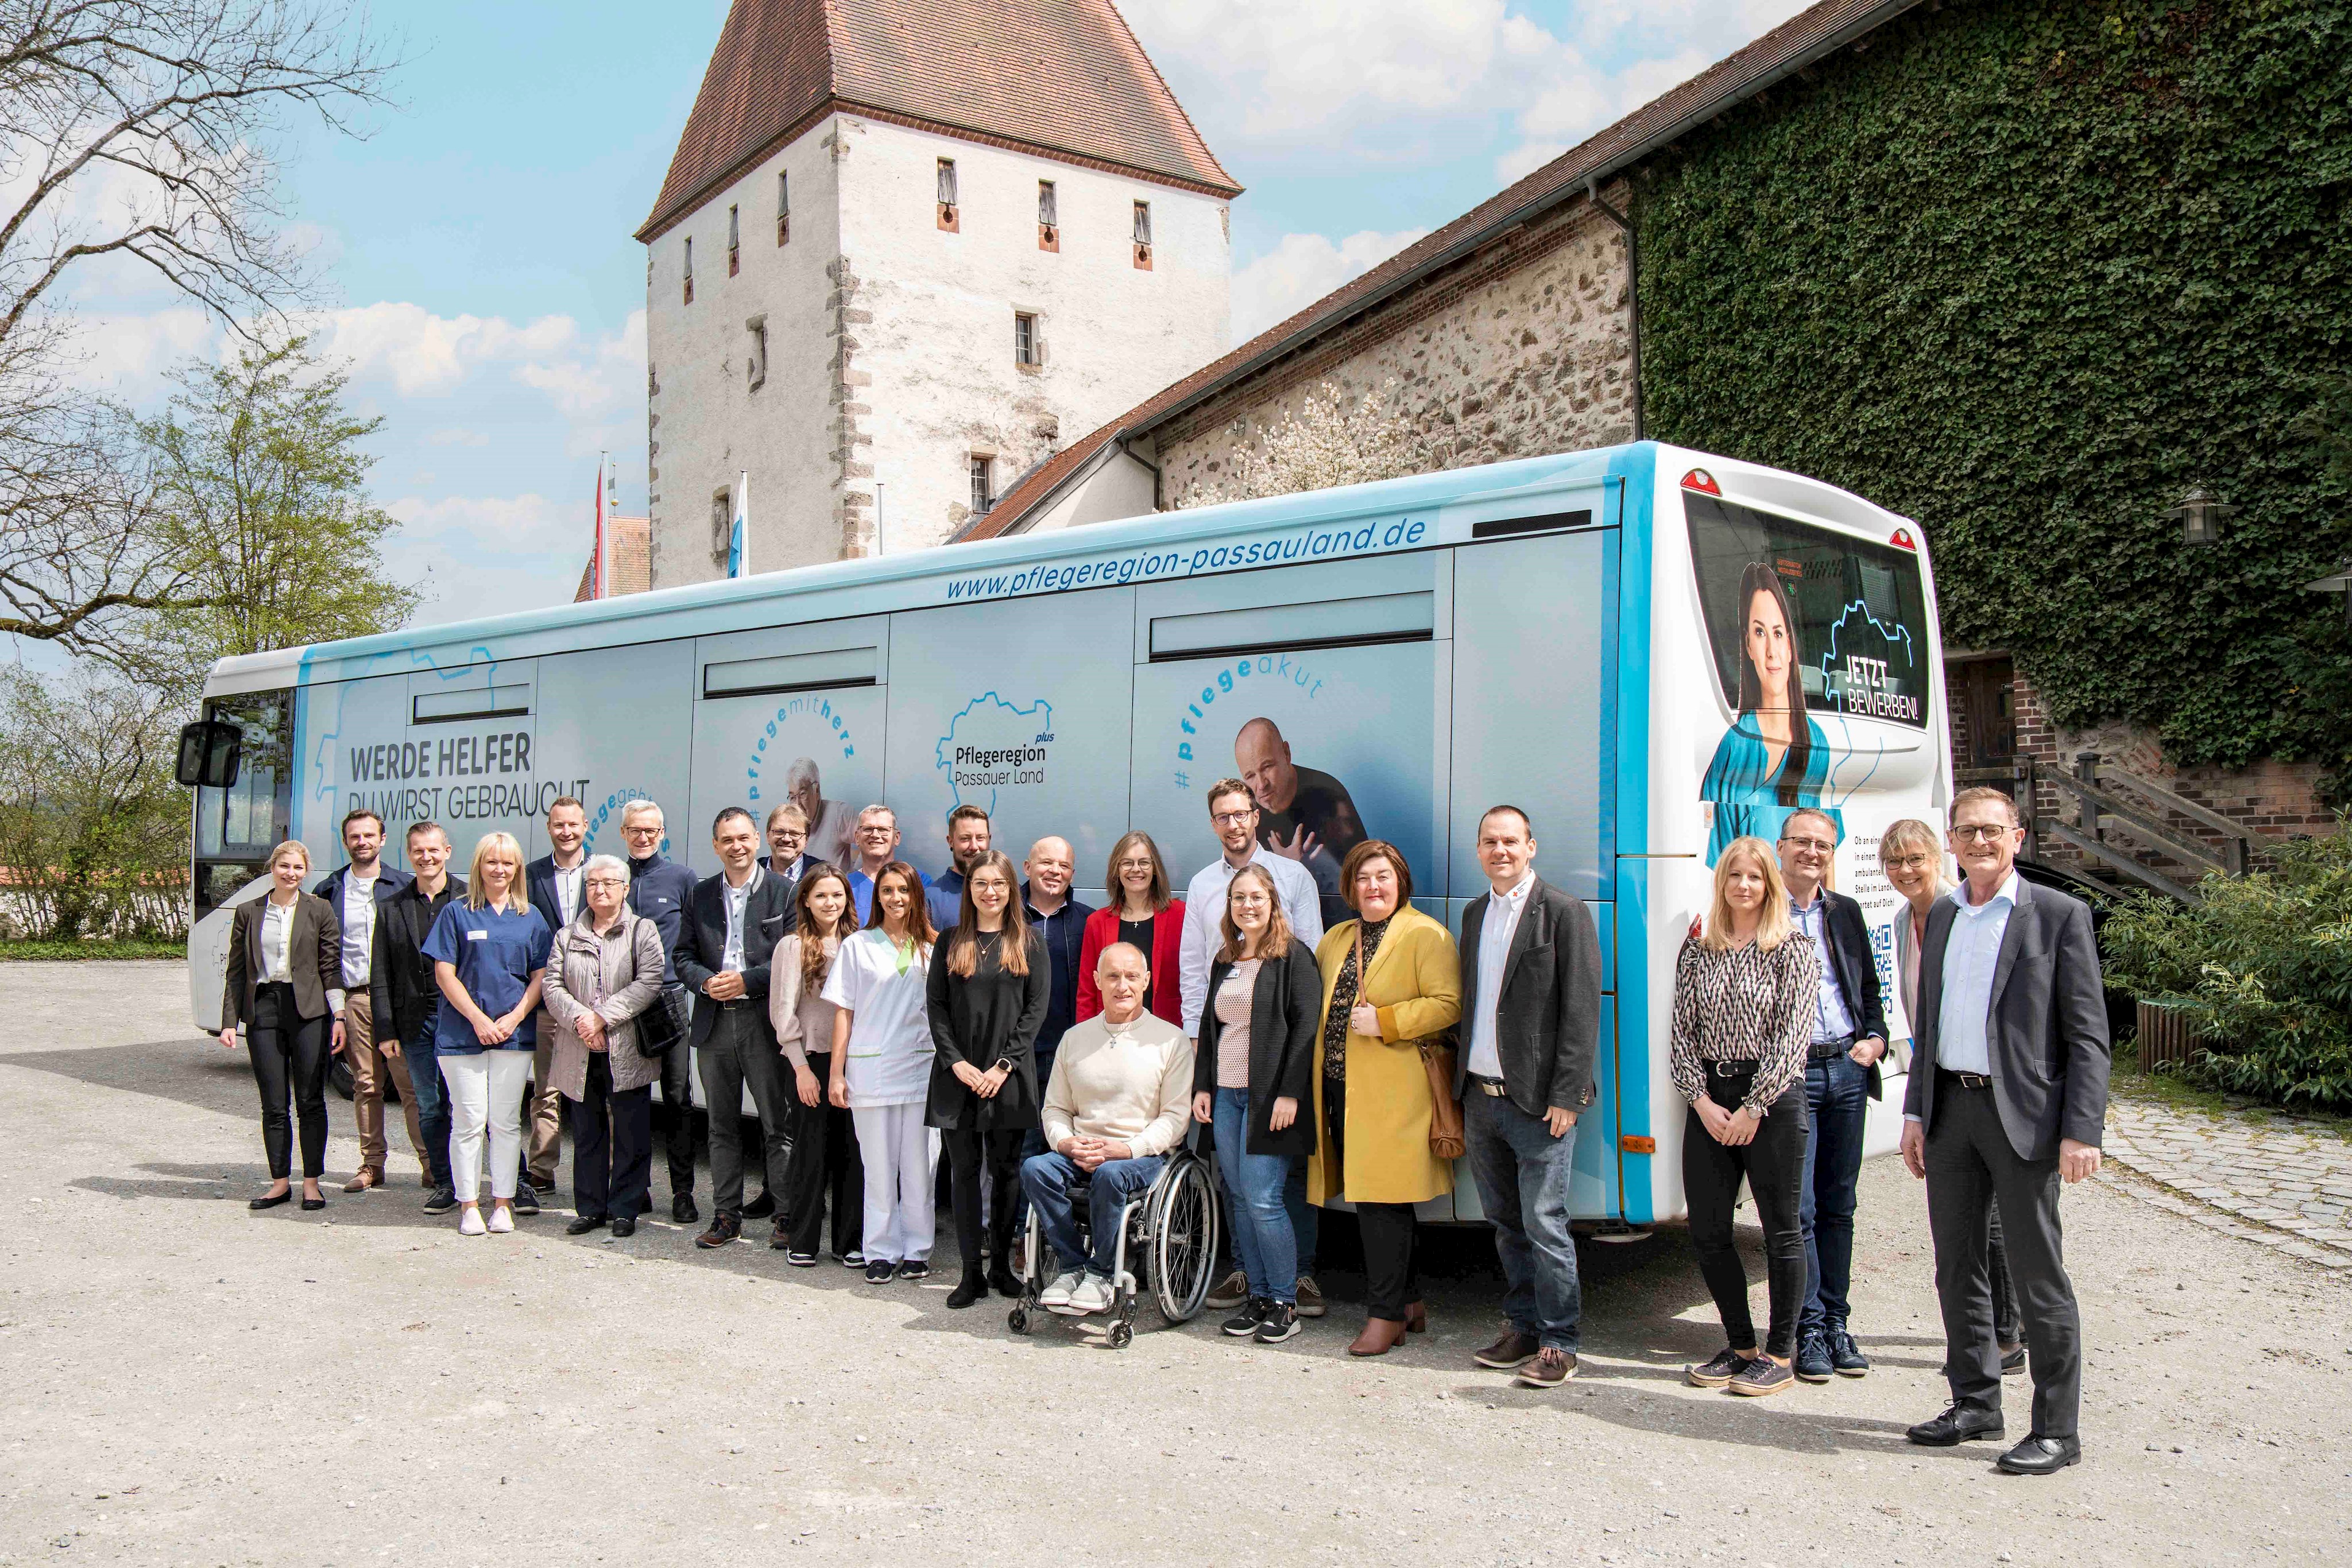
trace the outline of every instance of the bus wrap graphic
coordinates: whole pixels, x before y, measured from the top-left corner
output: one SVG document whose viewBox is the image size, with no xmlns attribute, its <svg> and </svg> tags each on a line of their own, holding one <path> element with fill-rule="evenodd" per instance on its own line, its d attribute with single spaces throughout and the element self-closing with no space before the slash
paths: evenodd
<svg viewBox="0 0 2352 1568">
<path fill-rule="evenodd" d="M 1041 698 L 1021 706 L 991 691 L 969 701 L 951 721 L 935 748 L 935 768 L 948 770 L 956 804 L 975 804 L 993 813 L 1003 789 L 1046 785 L 1055 735 L 1052 706 Z"/>
</svg>

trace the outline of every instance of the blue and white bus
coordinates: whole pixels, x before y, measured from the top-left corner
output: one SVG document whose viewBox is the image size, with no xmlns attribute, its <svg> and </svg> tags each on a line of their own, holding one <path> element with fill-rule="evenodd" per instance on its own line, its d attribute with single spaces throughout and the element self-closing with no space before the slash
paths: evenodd
<svg viewBox="0 0 2352 1568">
<path fill-rule="evenodd" d="M 208 677 L 205 714 L 242 753 L 235 782 L 197 791 L 190 947 L 194 1021 L 215 1022 L 230 904 L 260 891 L 269 845 L 299 837 L 322 867 L 339 862 L 338 822 L 354 806 L 380 811 L 396 860 L 410 821 L 440 821 L 464 860 L 479 833 L 502 829 L 542 854 L 545 803 L 567 793 L 587 803 L 590 850 L 620 852 L 620 808 L 641 795 L 665 806 L 673 856 L 709 873 L 708 824 L 723 806 L 765 812 L 791 792 L 818 818 L 811 847 L 846 854 L 846 824 L 868 802 L 894 807 L 917 864 L 945 870 L 945 814 L 976 800 L 1013 853 L 1049 832 L 1075 845 L 1080 897 L 1100 904 L 1109 847 L 1131 825 L 1154 835 L 1180 885 L 1216 852 L 1203 790 L 1224 775 L 1251 777 L 1277 852 L 1318 839 L 1309 866 L 1335 889 L 1334 800 L 1411 859 L 1420 904 L 1453 924 L 1486 884 L 1474 855 L 1476 821 L 1495 802 L 1521 806 L 1536 825 L 1538 873 L 1590 902 L 1607 955 L 1598 1104 L 1576 1133 L 1574 1213 L 1610 1233 L 1679 1218 L 1681 1108 L 1666 1071 L 1668 1005 L 1677 949 L 1707 901 L 1714 854 L 1738 831 L 1773 837 L 1790 809 L 1818 803 L 1842 823 L 1834 880 L 1885 921 L 1897 902 L 1877 872 L 1876 838 L 1895 818 L 1939 814 L 1951 793 L 1933 584 L 1916 527 L 1853 495 L 1797 475 L 1643 443 L 762 575 L 224 661 Z M 1478 1218 L 1467 1171 L 1427 1218 Z M 1873 1146 L 1893 1146 L 1900 1084 L 1873 1112 Z"/>
</svg>

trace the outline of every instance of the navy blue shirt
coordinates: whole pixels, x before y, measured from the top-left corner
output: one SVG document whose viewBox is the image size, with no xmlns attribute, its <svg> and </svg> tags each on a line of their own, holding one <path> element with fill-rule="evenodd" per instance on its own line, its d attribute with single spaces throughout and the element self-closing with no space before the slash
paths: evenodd
<svg viewBox="0 0 2352 1568">
<path fill-rule="evenodd" d="M 698 880 L 687 867 L 656 854 L 643 860 L 632 858 L 628 862 L 633 880 L 627 894 L 627 906 L 641 917 L 654 922 L 660 937 L 665 957 L 665 988 L 677 988 L 674 953 L 678 942 L 684 915 Z"/>
<path fill-rule="evenodd" d="M 462 986 L 482 1011 L 495 1019 L 510 1012 L 520 1003 L 532 975 L 546 967 L 553 935 L 540 911 L 526 904 L 520 911 L 488 906 L 478 909 L 455 898 L 441 911 L 420 949 L 425 958 L 452 964 Z M 476 1054 L 487 1050 L 531 1051 L 535 1044 L 535 1012 L 524 1017 L 512 1035 L 500 1045 L 487 1047 L 478 1039 L 472 1023 L 443 996 L 435 1017 L 436 1054 Z"/>
<path fill-rule="evenodd" d="M 1050 1073 L 1050 1066 L 1064 1033 L 1075 1024 L 1076 983 L 1087 921 L 1097 910 L 1070 897 L 1050 916 L 1041 915 L 1031 901 L 1029 885 L 1023 883 L 1025 914 L 1032 929 L 1042 935 L 1051 961 L 1052 991 L 1045 1020 L 1034 1041 L 1034 1053 L 1042 1083 Z"/>
<path fill-rule="evenodd" d="M 960 923 L 962 894 L 966 880 L 962 873 L 952 868 L 929 883 L 926 892 L 927 904 L 934 928 L 942 933 L 951 930 Z"/>
</svg>

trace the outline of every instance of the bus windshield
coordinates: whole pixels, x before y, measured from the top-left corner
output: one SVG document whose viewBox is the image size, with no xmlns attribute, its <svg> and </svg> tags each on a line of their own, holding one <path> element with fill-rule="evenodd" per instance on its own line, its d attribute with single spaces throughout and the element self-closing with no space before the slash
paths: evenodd
<svg viewBox="0 0 2352 1568">
<path fill-rule="evenodd" d="M 206 704 L 206 717 L 236 724 L 242 731 L 237 780 L 226 789 L 200 788 L 195 800 L 194 901 L 197 918 L 222 903 L 264 872 L 270 848 L 289 836 L 291 799 L 289 693 L 282 690 L 244 694 L 214 699 Z"/>
</svg>

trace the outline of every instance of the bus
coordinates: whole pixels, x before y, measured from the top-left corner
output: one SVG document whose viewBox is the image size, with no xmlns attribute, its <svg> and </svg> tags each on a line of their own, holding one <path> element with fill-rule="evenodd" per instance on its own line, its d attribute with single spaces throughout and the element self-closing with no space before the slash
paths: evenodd
<svg viewBox="0 0 2352 1568">
<path fill-rule="evenodd" d="M 382 814 L 396 864 L 411 821 L 444 823 L 462 863 L 478 834 L 505 830 L 541 855 L 546 804 L 566 794 L 586 802 L 589 852 L 621 852 L 621 808 L 641 796 L 665 807 L 671 857 L 709 873 L 709 826 L 721 808 L 803 804 L 817 854 L 845 856 L 856 811 L 887 801 L 927 875 L 947 869 L 943 820 L 960 803 L 982 805 L 1012 853 L 1050 832 L 1075 846 L 1079 898 L 1102 903 L 1110 846 L 1130 826 L 1154 836 L 1179 885 L 1218 851 L 1203 800 L 1221 777 L 1249 778 L 1262 803 L 1265 849 L 1305 857 L 1337 916 L 1337 861 L 1354 833 L 1392 841 L 1411 861 L 1418 906 L 1453 925 L 1486 885 L 1474 852 L 1477 821 L 1498 801 L 1524 809 L 1538 838 L 1537 873 L 1589 904 L 1606 956 L 1597 1103 L 1576 1129 L 1572 1212 L 1586 1228 L 1620 1236 L 1681 1217 L 1682 1109 L 1666 1068 L 1675 956 L 1709 900 L 1713 860 L 1741 831 L 1774 839 L 1790 810 L 1820 805 L 1841 827 L 1832 875 L 1879 923 L 1882 988 L 1893 998 L 1890 916 L 1899 903 L 1877 869 L 1877 835 L 1897 817 L 1937 818 L 1952 791 L 1932 573 L 1916 526 L 1853 494 L 1800 475 L 1644 442 L 800 569 L 226 660 L 210 671 L 194 745 L 226 782 L 196 790 L 190 952 L 194 1020 L 215 1024 L 231 904 L 261 892 L 269 846 L 297 837 L 322 867 L 340 862 L 339 821 L 359 806 Z M 1477 1194 L 1465 1168 L 1426 1218 L 1477 1219 Z M 1895 1145 L 1901 1079 L 1872 1110 L 1871 1147 Z"/>
</svg>

